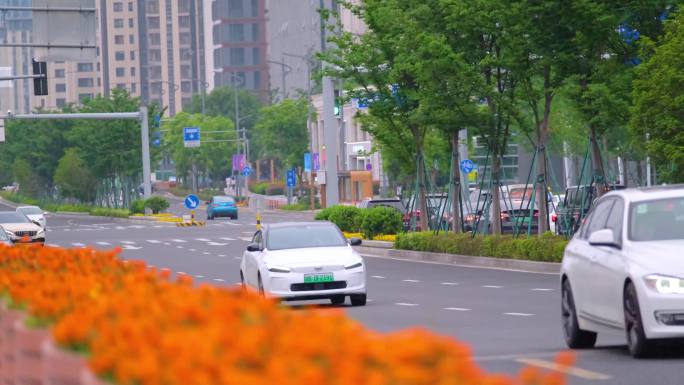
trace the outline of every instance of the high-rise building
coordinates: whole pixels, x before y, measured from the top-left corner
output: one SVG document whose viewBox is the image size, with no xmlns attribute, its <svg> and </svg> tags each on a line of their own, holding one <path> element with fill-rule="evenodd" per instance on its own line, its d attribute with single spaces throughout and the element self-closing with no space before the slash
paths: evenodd
<svg viewBox="0 0 684 385">
<path fill-rule="evenodd" d="M 207 60 L 211 65 L 211 71 L 213 75 L 213 86 L 232 85 L 254 91 L 265 102 L 270 101 L 269 88 L 269 74 L 267 62 L 266 15 L 266 0 L 216 0 L 211 3 L 211 22 L 205 20 L 205 28 L 211 35 L 212 49 L 207 51 L 207 55 L 212 55 Z"/>
<path fill-rule="evenodd" d="M 8 43 L 31 43 L 32 17 L 31 12 L 20 11 L 0 12 L 0 41 Z M 17 80 L 13 81 L 0 81 L 0 111 L 10 111 L 26 113 L 30 111 L 30 90 L 32 90 L 30 80 Z M 31 70 L 31 49 L 24 47 L 0 47 L 0 76 L 5 76 L 29 74 Z M 31 0 L 0 0 L 0 6 L 19 6 L 26 7 L 31 5 Z"/>
</svg>

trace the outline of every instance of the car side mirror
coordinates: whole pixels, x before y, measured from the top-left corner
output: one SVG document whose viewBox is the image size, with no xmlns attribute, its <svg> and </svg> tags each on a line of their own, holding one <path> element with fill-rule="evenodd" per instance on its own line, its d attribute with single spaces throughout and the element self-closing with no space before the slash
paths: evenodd
<svg viewBox="0 0 684 385">
<path fill-rule="evenodd" d="M 362 243 L 362 239 L 358 238 L 350 238 L 349 240 L 349 244 L 352 246 L 360 246 Z"/>
<path fill-rule="evenodd" d="M 250 252 L 256 252 L 261 251 L 261 247 L 256 243 L 250 243 L 247 247 L 247 251 Z"/>
<path fill-rule="evenodd" d="M 615 239 L 615 235 L 612 229 L 601 229 L 590 234 L 589 239 L 589 244 L 593 246 L 603 246 L 612 247 L 617 249 L 621 249 L 621 245 Z"/>
</svg>

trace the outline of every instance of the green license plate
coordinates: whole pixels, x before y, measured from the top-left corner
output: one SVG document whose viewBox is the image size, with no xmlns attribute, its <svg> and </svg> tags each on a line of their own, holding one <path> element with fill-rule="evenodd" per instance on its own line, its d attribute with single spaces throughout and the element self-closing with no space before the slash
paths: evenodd
<svg viewBox="0 0 684 385">
<path fill-rule="evenodd" d="M 322 274 L 305 274 L 304 277 L 304 283 L 315 283 L 330 282 L 334 281 L 334 278 L 333 273 L 324 273 Z"/>
</svg>

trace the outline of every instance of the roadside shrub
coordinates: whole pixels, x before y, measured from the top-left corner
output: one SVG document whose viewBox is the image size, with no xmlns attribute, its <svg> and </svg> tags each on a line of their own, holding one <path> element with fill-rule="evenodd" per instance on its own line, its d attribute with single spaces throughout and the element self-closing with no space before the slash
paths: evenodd
<svg viewBox="0 0 684 385">
<path fill-rule="evenodd" d="M 280 207 L 281 210 L 290 211 L 304 211 L 309 210 L 310 207 L 308 203 L 296 203 L 294 204 L 286 204 Z"/>
<path fill-rule="evenodd" d="M 398 234 L 394 247 L 397 249 L 444 253 L 461 255 L 482 256 L 552 262 L 560 262 L 566 245 L 568 241 L 564 237 L 555 235 L 549 232 L 540 237 L 514 238 L 510 235 L 496 236 L 477 236 L 473 238 L 471 234 L 442 234 L 436 235 L 431 232 Z"/>
<path fill-rule="evenodd" d="M 95 216 L 115 217 L 118 218 L 128 218 L 131 213 L 128 209 L 124 209 L 102 208 L 94 208 L 90 210 L 89 214 Z"/>
<path fill-rule="evenodd" d="M 353 233 L 361 232 L 360 230 L 362 219 L 362 210 L 354 206 L 346 206 L 338 205 L 330 208 L 330 212 L 328 216 L 328 220 L 334 223 L 343 231 Z"/>
<path fill-rule="evenodd" d="M 131 213 L 136 214 L 144 214 L 145 210 L 146 201 L 143 199 L 141 200 L 136 200 L 132 202 L 131 207 Z"/>
<path fill-rule="evenodd" d="M 285 193 L 285 186 L 282 184 L 269 184 L 265 191 L 265 195 L 273 196 L 274 195 L 284 195 Z"/>
<path fill-rule="evenodd" d="M 157 214 L 166 210 L 170 205 L 168 201 L 164 198 L 157 196 L 153 196 L 145 201 L 145 207 L 152 209 L 153 214 Z"/>
<path fill-rule="evenodd" d="M 402 216 L 400 212 L 393 208 L 378 206 L 370 209 L 366 210 L 361 219 L 361 231 L 366 239 L 371 239 L 378 235 L 396 234 L 402 230 L 403 224 Z"/>
<path fill-rule="evenodd" d="M 253 193 L 261 195 L 265 195 L 266 193 L 266 189 L 268 188 L 269 184 L 268 182 L 263 182 L 259 183 L 254 183 L 249 185 L 249 188 Z"/>
<path fill-rule="evenodd" d="M 322 209 L 322 210 L 315 215 L 314 219 L 317 220 L 327 221 L 328 220 L 334 206 L 332 207 L 330 207 Z"/>
</svg>

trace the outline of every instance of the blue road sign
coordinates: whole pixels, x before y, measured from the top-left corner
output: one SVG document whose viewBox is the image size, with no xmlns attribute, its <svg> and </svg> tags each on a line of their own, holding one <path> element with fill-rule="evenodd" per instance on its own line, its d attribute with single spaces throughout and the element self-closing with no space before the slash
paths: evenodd
<svg viewBox="0 0 684 385">
<path fill-rule="evenodd" d="M 460 162 L 460 168 L 463 173 L 468 174 L 472 172 L 475 168 L 475 165 L 473 161 L 469 159 L 465 159 Z"/>
<path fill-rule="evenodd" d="M 200 200 L 196 195 L 192 194 L 189 195 L 184 198 L 184 204 L 186 208 L 192 210 L 197 208 L 200 204 Z"/>
<path fill-rule="evenodd" d="M 246 166 L 242 169 L 241 174 L 244 176 L 249 176 L 251 173 L 251 168 L 248 166 Z"/>
<path fill-rule="evenodd" d="M 200 127 L 185 127 L 183 132 L 184 136 L 184 143 L 185 147 L 199 147 L 200 143 Z"/>
<path fill-rule="evenodd" d="M 312 169 L 312 154 L 308 152 L 304 154 L 304 171 L 306 172 L 310 172 Z"/>
<path fill-rule="evenodd" d="M 287 171 L 287 187 L 295 187 L 296 185 L 296 175 L 295 170 L 292 169 Z"/>
</svg>

